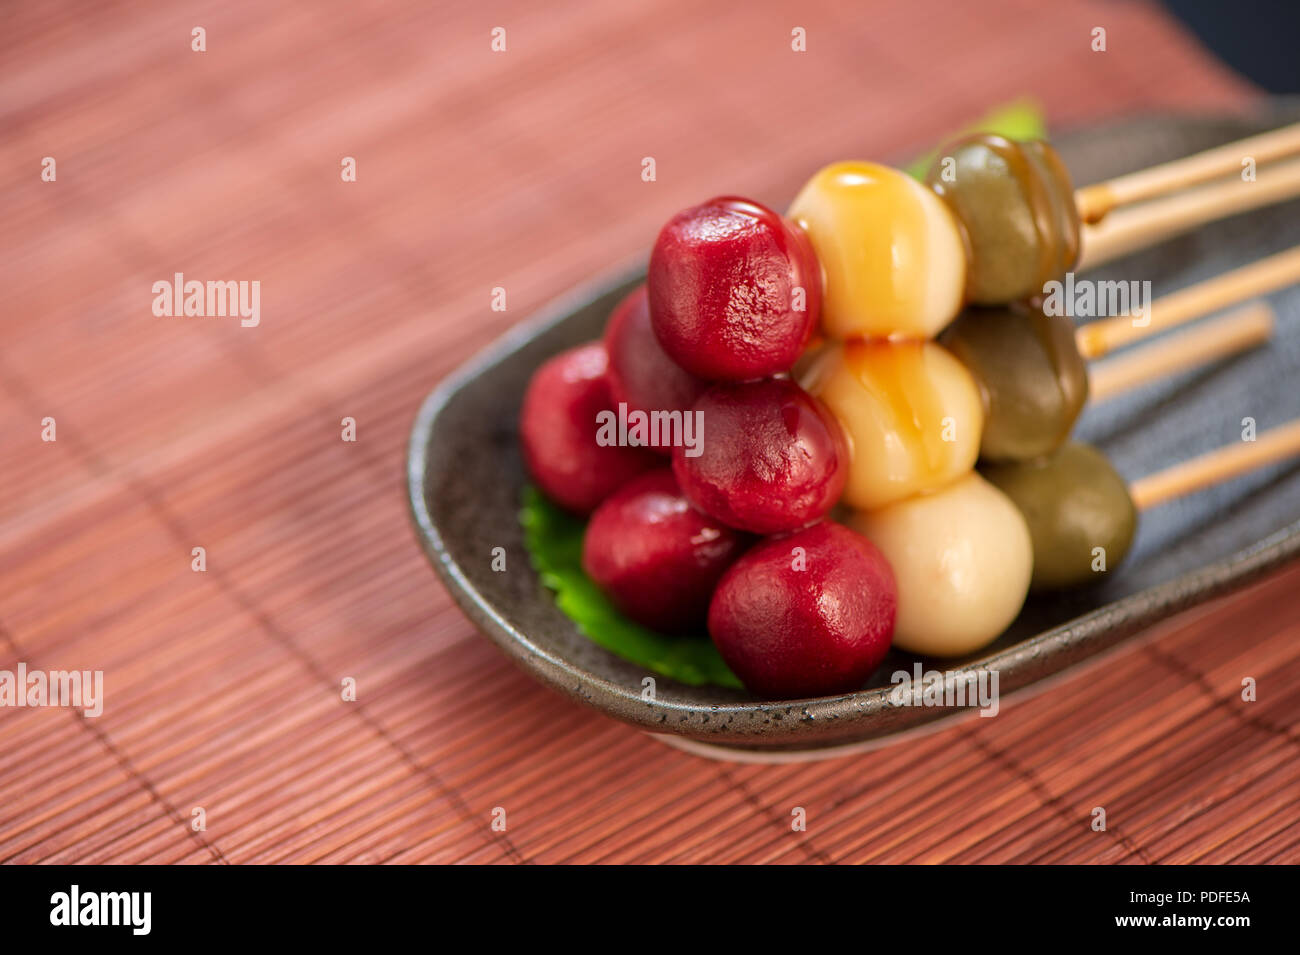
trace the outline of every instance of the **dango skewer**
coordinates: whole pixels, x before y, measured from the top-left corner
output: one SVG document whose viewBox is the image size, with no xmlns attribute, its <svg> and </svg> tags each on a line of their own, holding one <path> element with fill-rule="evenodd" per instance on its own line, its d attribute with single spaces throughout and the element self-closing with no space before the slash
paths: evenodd
<svg viewBox="0 0 1300 955">
<path fill-rule="evenodd" d="M 1140 514 L 1175 499 L 1215 485 L 1270 464 L 1300 455 L 1300 420 L 1260 433 L 1255 440 L 1225 446 L 1127 484 L 1101 452 L 1087 444 L 1072 441 L 1044 460 L 992 466 L 983 470 L 984 476 L 1010 498 L 1025 516 L 1033 543 L 1034 569 L 1030 586 L 1037 590 L 1073 587 L 1093 581 L 1114 570 L 1128 554 Z"/>
<path fill-rule="evenodd" d="M 1090 192 L 1100 204 L 1085 211 L 1052 147 L 982 136 L 954 143 L 955 180 L 937 167 L 928 186 L 871 163 L 839 163 L 817 174 L 784 217 L 751 200 L 724 196 L 678 214 L 658 236 L 645 287 L 630 294 L 612 316 L 603 341 L 572 349 L 539 368 L 525 397 L 520 426 L 525 461 L 539 486 L 564 508 L 592 516 L 583 541 L 583 567 L 623 614 L 666 633 L 707 629 L 726 661 L 756 693 L 785 697 L 851 691 L 881 662 L 889 646 L 935 656 L 964 655 L 985 646 L 1014 621 L 1031 586 L 1069 578 L 1079 554 L 1058 518 L 1101 513 L 1085 531 L 1116 565 L 1126 554 L 1140 510 L 1288 454 L 1300 454 L 1300 422 L 1261 437 L 1258 448 L 1224 450 L 1126 486 L 1096 449 L 1070 444 L 1041 461 L 975 470 L 989 414 L 984 382 L 933 337 L 965 305 L 1026 300 L 1079 261 L 1156 240 L 1174 229 L 1300 193 L 1300 164 L 1276 161 L 1300 148 L 1283 135 L 1251 146 L 1266 167 L 1250 201 L 1209 180 L 1223 173 L 1233 150 Z M 1260 304 L 1100 367 L 1094 392 L 1103 394 L 1257 343 L 1271 333 L 1272 315 Z M 636 415 L 681 421 L 680 442 L 628 432 L 625 444 L 591 428 L 615 406 Z M 1141 336 L 1069 328 L 1052 332 L 1079 363 Z M 1160 330 L 1211 310 L 1205 298 L 1157 308 Z M 1216 308 L 1261 290 L 1238 284 L 1219 288 Z M 826 518 L 839 498 L 855 507 L 845 527 Z M 1288 266 L 1258 264 L 1257 283 L 1278 282 Z M 708 427 L 693 442 L 684 423 L 688 413 Z M 1103 248 L 1088 237 L 1097 221 L 1111 243 Z M 827 340 L 803 354 L 818 325 Z"/>
<path fill-rule="evenodd" d="M 1076 194 L 1078 212 L 1084 223 L 1097 223 L 1117 207 L 1157 197 L 1179 189 L 1239 173 L 1244 159 L 1248 157 L 1260 165 L 1300 154 L 1300 122 L 1185 157 L 1079 189 Z"/>
<path fill-rule="evenodd" d="M 1300 246 L 1295 246 L 1160 297 L 1153 302 L 1146 323 L 1140 324 L 1125 316 L 1112 316 L 1089 323 L 1077 329 L 1075 335 L 1078 351 L 1086 359 L 1100 358 L 1123 346 L 1178 326 L 1249 298 L 1268 294 L 1300 281 Z"/>
<path fill-rule="evenodd" d="M 1252 296 L 1266 294 L 1300 280 L 1300 247 L 1295 247 L 1154 300 L 1142 324 L 1129 317 L 1113 316 L 1075 329 L 1070 318 L 1060 314 L 1049 315 L 1035 305 L 1023 303 L 1004 307 L 966 309 L 938 340 L 964 363 L 977 381 L 985 412 L 979 454 L 987 460 L 1022 460 L 1050 453 L 1068 437 L 1090 393 L 1098 399 L 1085 359 L 1099 358 L 1119 347 L 1191 321 Z M 1104 375 L 1103 384 L 1113 395 L 1116 384 L 1132 387 L 1165 374 L 1221 357 L 1265 339 L 1270 324 L 1257 309 L 1225 318 L 1212 332 L 1162 339 Z"/>
<path fill-rule="evenodd" d="M 1260 169 L 1257 180 L 1248 182 L 1237 178 L 1201 186 L 1146 203 L 1118 210 L 1087 230 L 1087 238 L 1077 270 L 1084 271 L 1179 234 L 1192 230 L 1207 222 L 1264 207 L 1300 195 L 1300 161 L 1292 160 Z"/>
<path fill-rule="evenodd" d="M 1088 380 L 1089 398 L 1097 404 L 1155 380 L 1210 363 L 1262 345 L 1271 338 L 1276 322 L 1276 314 L 1268 302 L 1256 301 L 1215 318 L 1206 320 L 1193 327 L 1096 364 L 1089 369 Z"/>
<path fill-rule="evenodd" d="M 978 334 L 967 334 L 952 343 L 872 341 L 822 344 L 796 370 L 801 385 L 828 408 L 843 429 L 849 449 L 843 499 L 852 507 L 870 510 L 943 487 L 970 471 L 978 460 L 1025 460 L 1051 453 L 1066 440 L 1089 395 L 1097 402 L 1162 377 L 1252 348 L 1270 338 L 1275 321 L 1270 306 L 1257 303 L 1101 363 L 1088 372 L 1060 321 L 1030 309 L 1007 312 L 998 322 L 978 322 Z"/>
<path fill-rule="evenodd" d="M 1213 183 L 1112 213 L 1096 225 L 1085 225 L 1079 211 L 1079 196 L 1059 155 L 1044 142 L 1016 143 L 999 136 L 983 134 L 963 138 L 941 149 L 924 185 L 885 165 L 857 161 L 837 162 L 815 173 L 786 213 L 808 235 L 824 276 L 821 329 L 828 338 L 932 338 L 955 317 L 963 304 L 1003 304 L 1040 295 L 1044 284 L 1075 268 L 1081 257 L 1089 267 L 1214 219 L 1300 195 L 1300 160 L 1260 166 L 1256 182 Z M 1242 142 L 1221 148 L 1241 150 Z"/>
<path fill-rule="evenodd" d="M 937 342 L 878 340 L 822 343 L 810 350 L 795 371 L 801 386 L 827 406 L 845 431 L 850 452 L 844 496 L 850 507 L 869 510 L 942 487 L 970 471 L 978 460 L 1023 460 L 1049 454 L 1067 440 L 1092 388 L 1093 400 L 1253 347 L 1271 336 L 1273 317 L 1263 304 L 1224 316 L 1206 328 L 1170 335 L 1123 358 L 1094 366 L 1100 380 L 1090 384 L 1090 373 L 1079 344 L 1094 325 L 1075 330 L 1070 319 L 1024 304 L 1002 308 L 968 308 Z M 1161 331 L 1253 294 L 1267 292 L 1300 278 L 1299 247 L 1156 300 L 1150 307 L 1150 325 Z M 1108 344 L 1119 339 L 1109 321 L 1096 340 Z M 1108 348 L 1089 348 L 1090 353 L 1104 353 Z"/>
<path fill-rule="evenodd" d="M 1069 443 L 1045 460 L 995 466 L 969 475 L 932 494 L 920 495 L 874 511 L 852 513 L 847 523 L 875 545 L 890 563 L 898 587 L 894 647 L 926 656 L 955 657 L 977 652 L 998 637 L 1016 618 L 1029 591 L 1073 587 L 1096 579 L 1120 565 L 1130 548 L 1141 513 L 1173 499 L 1300 454 L 1300 420 L 1259 435 L 1256 441 L 1219 449 L 1127 484 L 1098 449 L 1080 442 Z"/>
</svg>

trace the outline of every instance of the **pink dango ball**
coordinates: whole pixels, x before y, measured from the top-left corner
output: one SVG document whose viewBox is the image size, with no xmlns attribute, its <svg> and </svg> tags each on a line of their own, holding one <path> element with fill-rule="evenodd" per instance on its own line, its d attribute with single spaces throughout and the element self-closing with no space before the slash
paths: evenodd
<svg viewBox="0 0 1300 955">
<path fill-rule="evenodd" d="M 694 447 L 679 446 L 673 450 L 673 469 L 686 496 L 698 509 L 731 527 L 760 534 L 772 534 L 804 527 L 827 514 L 843 492 L 849 469 L 849 451 L 841 427 L 827 408 L 790 379 L 768 379 L 754 382 L 714 385 L 695 402 L 697 440 Z"/>
<path fill-rule="evenodd" d="M 660 413 L 664 425 L 647 430 L 648 446 L 664 455 L 671 455 L 673 428 L 681 428 L 671 416 L 684 416 L 709 384 L 685 370 L 671 359 L 660 344 L 652 329 L 646 288 L 643 284 L 626 296 L 612 314 L 607 324 L 603 341 L 609 356 L 609 384 L 615 404 L 625 404 L 629 413 L 639 413 L 648 417 Z"/>
<path fill-rule="evenodd" d="M 696 511 L 682 494 L 669 468 L 663 467 L 635 478 L 608 498 L 594 512 L 584 535 L 582 562 L 586 572 L 623 614 L 650 628 L 665 633 L 703 633 L 709 603 L 717 581 L 751 540 Z"/>
<path fill-rule="evenodd" d="M 669 357 L 692 374 L 710 380 L 743 381 L 787 371 L 799 356 L 817 322 L 821 300 L 821 273 L 810 241 L 802 231 L 766 207 L 741 197 L 720 197 L 678 213 L 661 230 L 652 252 L 647 281 L 651 317 L 655 334 Z"/>
<path fill-rule="evenodd" d="M 572 348 L 548 360 L 534 373 L 523 399 L 519 428 L 524 462 L 533 479 L 546 495 L 561 506 L 578 514 L 588 514 L 615 490 L 640 473 L 662 462 L 662 458 L 644 448 L 598 443 L 599 417 L 613 408 L 607 372 L 607 352 L 601 343 L 593 343 Z"/>
<path fill-rule="evenodd" d="M 860 688 L 889 651 L 897 610 L 897 594 L 893 572 L 883 555 L 864 537 L 839 524 L 823 522 L 790 535 L 769 539 L 748 550 L 721 578 L 709 608 L 708 630 L 725 662 L 753 694 L 769 699 L 792 699 L 851 692 Z"/>
</svg>

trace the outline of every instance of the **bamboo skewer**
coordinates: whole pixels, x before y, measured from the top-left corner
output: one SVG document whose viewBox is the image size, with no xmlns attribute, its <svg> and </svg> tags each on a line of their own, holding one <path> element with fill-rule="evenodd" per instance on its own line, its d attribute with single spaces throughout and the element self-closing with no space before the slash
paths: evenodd
<svg viewBox="0 0 1300 955">
<path fill-rule="evenodd" d="M 1245 181 L 1239 178 L 1199 186 L 1171 195 L 1117 210 L 1098 224 L 1085 226 L 1083 230 L 1081 259 L 1075 270 L 1083 271 L 1212 221 L 1300 196 L 1300 160 L 1291 160 L 1258 169 L 1256 181 Z"/>
<path fill-rule="evenodd" d="M 1150 381 L 1252 348 L 1267 341 L 1274 330 L 1275 312 L 1266 302 L 1255 302 L 1189 330 L 1100 363 L 1089 369 L 1089 396 L 1092 401 L 1100 402 Z"/>
<path fill-rule="evenodd" d="M 1258 435 L 1256 440 L 1223 447 L 1155 473 L 1132 483 L 1129 488 L 1131 498 L 1139 511 L 1145 511 L 1169 501 L 1223 482 L 1264 466 L 1300 455 L 1300 419 Z"/>
<path fill-rule="evenodd" d="M 1076 340 L 1080 353 L 1087 359 L 1099 358 L 1124 345 L 1190 321 L 1249 298 L 1266 294 L 1300 281 L 1300 245 L 1155 299 L 1151 306 L 1147 324 L 1135 325 L 1132 316 L 1116 316 L 1093 322 L 1076 329 Z"/>
<path fill-rule="evenodd" d="M 1095 225 L 1116 207 L 1157 197 L 1173 191 L 1239 173 L 1244 159 L 1253 159 L 1258 167 L 1270 162 L 1300 154 L 1300 123 L 1284 127 L 1076 190 L 1076 203 L 1082 222 Z"/>
</svg>

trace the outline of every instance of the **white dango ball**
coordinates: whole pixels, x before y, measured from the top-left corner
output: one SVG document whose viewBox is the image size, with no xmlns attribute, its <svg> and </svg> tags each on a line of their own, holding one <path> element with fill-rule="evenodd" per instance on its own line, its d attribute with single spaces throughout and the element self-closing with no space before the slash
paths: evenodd
<svg viewBox="0 0 1300 955">
<path fill-rule="evenodd" d="M 979 650 L 997 638 L 1016 618 L 1026 598 L 1034 565 L 1031 536 L 1023 516 L 1007 496 L 974 472 L 939 491 L 910 498 L 875 511 L 857 511 L 847 523 L 874 543 L 888 559 L 897 580 L 898 606 L 894 646 L 919 655 L 942 657 L 962 656 Z"/>
<path fill-rule="evenodd" d="M 943 200 L 930 188 L 896 169 L 870 162 L 844 161 L 822 168 L 805 185 L 786 213 L 809 237 L 822 268 L 824 283 L 820 326 L 827 337 L 843 340 L 861 337 L 932 338 L 957 315 L 965 295 L 967 255 L 960 225 Z"/>
</svg>

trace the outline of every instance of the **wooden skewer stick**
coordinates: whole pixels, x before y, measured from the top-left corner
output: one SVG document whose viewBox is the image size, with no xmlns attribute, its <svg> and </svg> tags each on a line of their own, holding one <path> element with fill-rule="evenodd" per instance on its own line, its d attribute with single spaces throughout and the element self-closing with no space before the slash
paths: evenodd
<svg viewBox="0 0 1300 955">
<path fill-rule="evenodd" d="M 1264 295 L 1300 281 L 1300 245 L 1163 296 L 1152 302 L 1146 324 L 1136 325 L 1132 316 L 1115 316 L 1090 323 L 1076 329 L 1076 340 L 1080 353 L 1087 359 L 1099 358 L 1124 345 L 1198 318 L 1252 297 Z"/>
<path fill-rule="evenodd" d="M 1271 337 L 1275 322 L 1274 310 L 1266 302 L 1255 302 L 1215 319 L 1209 320 L 1193 328 L 1103 362 L 1089 369 L 1089 397 L 1096 403 L 1156 379 L 1237 353 L 1264 343 Z"/>
<path fill-rule="evenodd" d="M 1116 207 L 1148 199 L 1204 182 L 1239 173 L 1244 159 L 1252 158 L 1258 167 L 1270 162 L 1300 154 L 1300 123 L 1298 123 L 1099 183 L 1076 190 L 1076 204 L 1082 221 L 1091 224 L 1099 222 Z"/>
<path fill-rule="evenodd" d="M 1290 160 L 1258 169 L 1256 181 L 1248 182 L 1236 177 L 1229 180 L 1196 187 L 1172 195 L 1118 210 L 1096 225 L 1084 226 L 1082 238 L 1082 255 L 1075 271 L 1083 271 L 1119 257 L 1131 251 L 1149 246 L 1209 222 L 1300 196 L 1300 160 Z"/>
<path fill-rule="evenodd" d="M 1300 454 L 1300 419 L 1258 435 L 1256 440 L 1223 447 L 1133 482 L 1128 489 L 1138 511 L 1144 511 L 1174 499 L 1223 482 L 1253 470 Z"/>
</svg>

